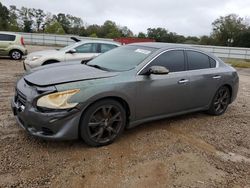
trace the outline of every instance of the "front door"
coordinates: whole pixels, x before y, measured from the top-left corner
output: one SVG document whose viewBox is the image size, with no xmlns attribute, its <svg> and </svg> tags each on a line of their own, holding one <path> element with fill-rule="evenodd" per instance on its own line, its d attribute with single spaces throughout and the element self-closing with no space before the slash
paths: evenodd
<svg viewBox="0 0 250 188">
<path fill-rule="evenodd" d="M 98 48 L 98 44 L 96 43 L 85 43 L 87 44 L 82 44 L 74 48 L 77 51 L 74 53 L 66 53 L 65 56 L 65 60 L 68 61 L 75 60 L 79 60 L 83 61 L 84 60 L 88 60 L 93 58 L 97 56 L 98 54 L 97 50 Z"/>
<path fill-rule="evenodd" d="M 190 108 L 189 103 L 190 97 L 190 86 L 189 77 L 185 71 L 186 69 L 184 51 L 182 50 L 173 50 L 165 52 L 159 56 L 148 65 L 145 69 L 146 72 L 151 66 L 165 66 L 170 71 L 169 74 L 163 75 L 138 75 L 137 78 L 138 89 L 137 94 L 137 119 L 149 118 L 152 116 L 157 116 L 171 114 L 186 110 Z"/>
</svg>

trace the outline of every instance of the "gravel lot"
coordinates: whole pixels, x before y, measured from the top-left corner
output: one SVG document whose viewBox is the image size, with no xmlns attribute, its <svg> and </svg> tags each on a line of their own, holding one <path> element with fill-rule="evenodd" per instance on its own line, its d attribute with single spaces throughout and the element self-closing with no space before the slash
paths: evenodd
<svg viewBox="0 0 250 188">
<path fill-rule="evenodd" d="M 232 104 L 224 115 L 219 117 L 210 116 L 203 113 L 196 113 L 144 124 L 131 130 L 127 130 L 114 144 L 99 148 L 90 148 L 81 141 L 59 142 L 48 142 L 29 136 L 17 125 L 10 108 L 10 101 L 14 92 L 13 88 L 17 79 L 24 73 L 21 61 L 13 61 L 3 57 L 0 62 L 0 187 L 231 187 L 236 188 L 241 187 L 250 188 L 250 69 L 239 69 L 240 81 L 240 88 L 237 100 Z M 28 46 L 29 51 L 39 50 L 45 47 Z"/>
</svg>

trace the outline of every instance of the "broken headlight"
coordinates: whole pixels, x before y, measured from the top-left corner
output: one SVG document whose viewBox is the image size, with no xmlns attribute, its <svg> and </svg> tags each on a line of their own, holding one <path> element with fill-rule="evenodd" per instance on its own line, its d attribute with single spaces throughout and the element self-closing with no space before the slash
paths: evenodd
<svg viewBox="0 0 250 188">
<path fill-rule="evenodd" d="M 69 102 L 69 99 L 74 95 L 80 92 L 80 89 L 74 89 L 72 90 L 68 90 L 60 92 L 53 93 L 43 96 L 37 100 L 37 105 L 38 107 L 42 107 L 50 109 L 67 109 L 75 107 L 78 103 L 73 103 Z"/>
</svg>

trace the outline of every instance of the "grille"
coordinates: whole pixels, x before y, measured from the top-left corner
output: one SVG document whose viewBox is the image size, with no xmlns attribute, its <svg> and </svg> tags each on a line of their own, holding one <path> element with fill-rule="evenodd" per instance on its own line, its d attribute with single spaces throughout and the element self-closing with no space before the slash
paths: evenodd
<svg viewBox="0 0 250 188">
<path fill-rule="evenodd" d="M 15 101 L 19 103 L 20 103 L 20 104 L 25 106 L 27 98 L 26 97 L 22 92 L 17 89 L 16 90 L 16 94 Z"/>
</svg>

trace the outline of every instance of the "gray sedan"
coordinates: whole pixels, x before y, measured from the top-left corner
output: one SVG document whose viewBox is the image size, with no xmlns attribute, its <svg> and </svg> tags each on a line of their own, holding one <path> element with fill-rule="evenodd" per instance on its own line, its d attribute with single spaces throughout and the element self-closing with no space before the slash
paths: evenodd
<svg viewBox="0 0 250 188">
<path fill-rule="evenodd" d="M 239 79 L 236 70 L 218 58 L 212 55 L 185 45 L 173 45 L 162 43 L 138 43 L 116 48 L 99 56 L 86 64 L 63 64 L 56 66 L 41 67 L 20 79 L 17 84 L 15 97 L 12 102 L 12 109 L 20 125 L 32 135 L 47 139 L 57 139 L 64 140 L 81 138 L 88 144 L 92 146 L 100 146 L 110 144 L 122 133 L 125 128 L 130 128 L 145 122 L 198 111 L 205 111 L 213 115 L 220 115 L 225 112 L 229 104 L 233 102 L 237 95 Z"/>
</svg>

